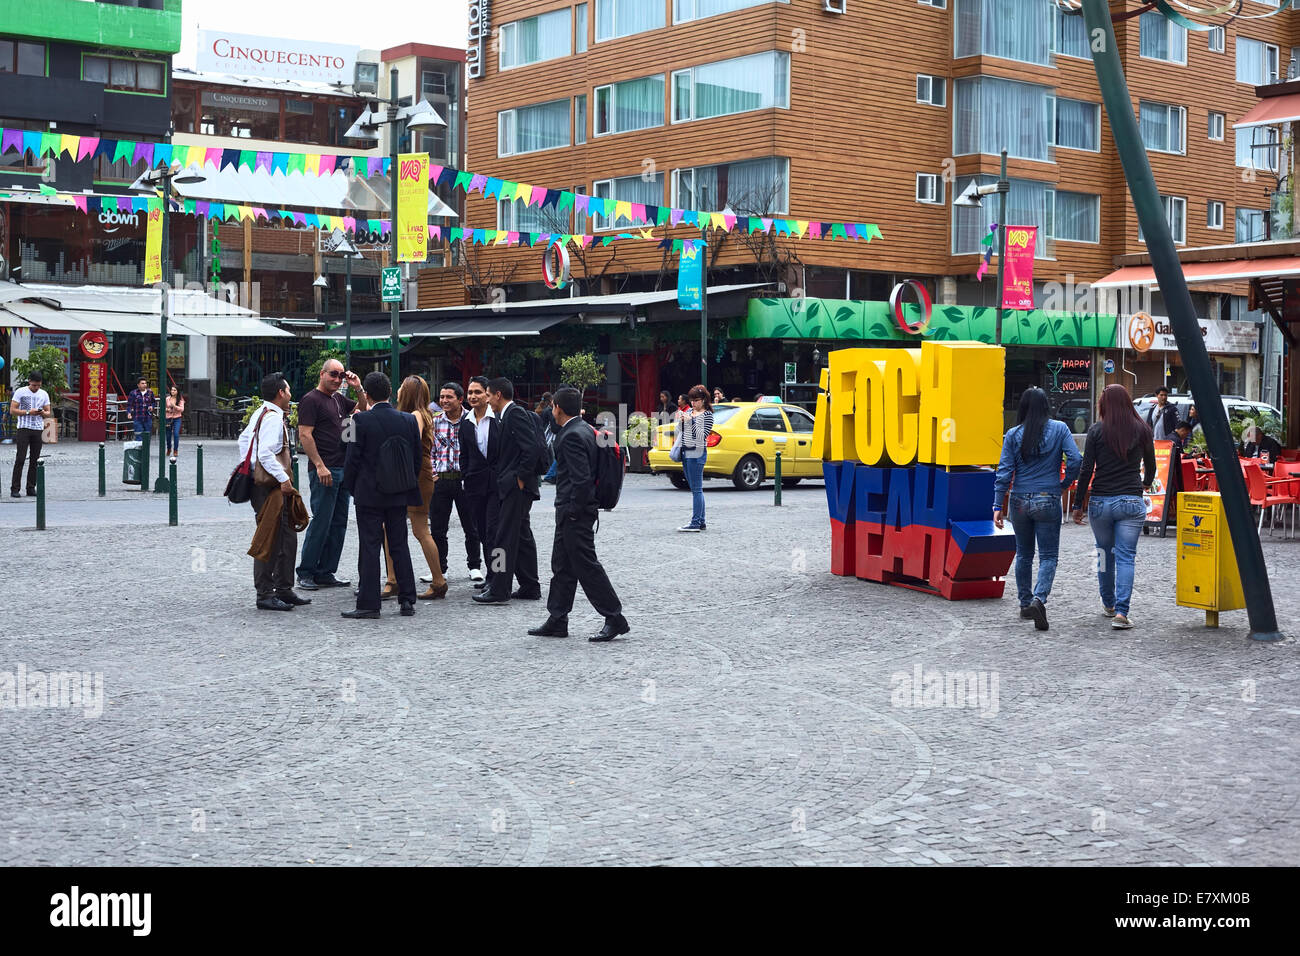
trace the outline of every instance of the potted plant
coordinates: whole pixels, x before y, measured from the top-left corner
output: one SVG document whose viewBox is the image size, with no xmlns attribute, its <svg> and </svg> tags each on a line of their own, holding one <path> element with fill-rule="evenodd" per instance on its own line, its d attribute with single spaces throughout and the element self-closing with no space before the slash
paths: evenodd
<svg viewBox="0 0 1300 956">
<path fill-rule="evenodd" d="M 633 412 L 628 419 L 627 427 L 622 435 L 621 443 L 626 452 L 629 470 L 634 472 L 643 473 L 650 472 L 646 453 L 653 439 L 653 421 L 642 412 Z"/>
<path fill-rule="evenodd" d="M 597 361 L 593 352 L 578 352 L 563 359 L 560 363 L 561 380 L 575 388 L 585 395 L 586 389 L 600 384 L 605 378 L 605 370 Z"/>
</svg>

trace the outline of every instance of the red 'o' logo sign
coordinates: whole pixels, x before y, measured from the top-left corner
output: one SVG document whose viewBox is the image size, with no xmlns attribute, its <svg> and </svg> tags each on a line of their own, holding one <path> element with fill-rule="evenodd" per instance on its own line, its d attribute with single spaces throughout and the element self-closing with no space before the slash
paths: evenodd
<svg viewBox="0 0 1300 956">
<path fill-rule="evenodd" d="M 899 328 L 906 334 L 915 335 L 923 335 L 928 329 L 932 313 L 932 302 L 928 292 L 924 285 L 914 280 L 909 279 L 895 286 L 891 293 L 890 300 L 891 311 Z M 916 294 L 922 313 L 922 321 L 915 325 L 908 323 L 904 315 L 903 294 L 910 287 Z"/>
</svg>

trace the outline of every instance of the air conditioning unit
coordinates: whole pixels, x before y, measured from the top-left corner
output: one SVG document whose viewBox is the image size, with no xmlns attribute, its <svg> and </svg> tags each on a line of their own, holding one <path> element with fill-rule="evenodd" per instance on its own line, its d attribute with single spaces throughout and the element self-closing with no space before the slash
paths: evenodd
<svg viewBox="0 0 1300 956">
<path fill-rule="evenodd" d="M 847 0 L 823 0 L 824 6 L 823 8 L 825 12 L 840 14 L 846 14 Z"/>
</svg>

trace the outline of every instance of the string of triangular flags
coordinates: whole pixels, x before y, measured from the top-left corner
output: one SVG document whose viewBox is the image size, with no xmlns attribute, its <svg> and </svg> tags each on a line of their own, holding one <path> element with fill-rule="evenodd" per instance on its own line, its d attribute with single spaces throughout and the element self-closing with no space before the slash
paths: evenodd
<svg viewBox="0 0 1300 956">
<path fill-rule="evenodd" d="M 991 224 L 989 233 L 981 241 L 981 245 L 985 247 L 980 265 L 978 266 L 976 275 L 977 281 L 980 281 L 989 270 L 992 256 L 995 250 L 994 247 L 997 231 L 999 227 L 997 223 Z"/>
</svg>

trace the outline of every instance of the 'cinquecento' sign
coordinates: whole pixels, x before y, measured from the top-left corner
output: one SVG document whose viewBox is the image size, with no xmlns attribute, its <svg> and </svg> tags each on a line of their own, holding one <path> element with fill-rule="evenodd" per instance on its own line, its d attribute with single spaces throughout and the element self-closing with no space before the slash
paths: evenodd
<svg viewBox="0 0 1300 956">
<path fill-rule="evenodd" d="M 480 78 L 484 75 L 485 55 L 485 40 L 491 36 L 490 0 L 471 0 L 469 7 L 469 23 L 468 32 L 469 44 L 466 61 L 466 74 L 468 78 Z"/>
<path fill-rule="evenodd" d="M 197 66 L 200 71 L 298 80 L 323 83 L 351 83 L 359 47 L 245 35 L 222 31 L 200 30 Z"/>
</svg>

